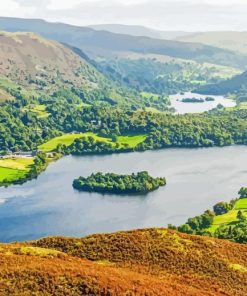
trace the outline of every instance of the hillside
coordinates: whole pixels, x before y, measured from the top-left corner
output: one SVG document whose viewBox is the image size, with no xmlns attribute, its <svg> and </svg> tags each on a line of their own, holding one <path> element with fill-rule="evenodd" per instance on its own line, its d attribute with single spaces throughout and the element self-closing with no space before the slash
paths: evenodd
<svg viewBox="0 0 247 296">
<path fill-rule="evenodd" d="M 67 86 L 84 87 L 88 89 L 94 89 L 99 87 L 100 80 L 103 79 L 98 72 L 92 68 L 87 62 L 59 43 L 52 41 L 31 33 L 14 33 L 0 32 L 0 66 L 0 73 L 1 77 L 5 77 L 14 82 L 22 86 L 39 90 L 46 90 L 48 92 L 62 84 L 66 84 Z"/>
<path fill-rule="evenodd" d="M 134 36 L 144 36 L 156 39 L 163 39 L 170 40 L 186 36 L 192 34 L 188 32 L 178 31 L 164 31 L 153 29 L 147 27 L 135 25 L 110 24 L 100 24 L 98 25 L 90 25 L 89 27 L 96 30 L 100 31 L 101 30 L 107 31 L 118 34 L 124 34 Z"/>
<path fill-rule="evenodd" d="M 247 246 L 204 237 L 192 236 L 164 229 L 148 229 L 133 231 L 94 235 L 79 239 L 74 238 L 52 237 L 26 243 L 0 244 L 0 289 L 1 295 L 33 295 L 39 293 L 43 295 L 173 295 L 201 296 L 206 295 L 246 295 L 247 291 L 246 283 L 247 279 L 247 261 L 246 256 Z"/>
<path fill-rule="evenodd" d="M 21 32 L 16 32 L 12 33 L 6 32 L 0 32 L 0 101 L 12 100 L 15 98 L 27 98 L 52 97 L 64 98 L 68 100 L 76 99 L 76 103 L 104 103 L 109 105 L 122 104 L 141 104 L 140 98 L 136 97 L 135 94 L 127 89 L 117 87 L 110 81 L 91 64 L 89 58 L 80 50 L 76 50 L 55 41 L 50 40 L 33 33 Z"/>
<path fill-rule="evenodd" d="M 242 91 L 245 97 L 246 96 L 247 80 L 247 71 L 239 75 L 237 75 L 230 79 L 221 82 L 217 84 L 207 85 L 200 87 L 197 91 L 201 93 L 222 95 L 230 93 L 231 94 L 238 94 L 238 96 L 240 96 Z"/>
<path fill-rule="evenodd" d="M 194 42 L 226 49 L 232 50 L 243 54 L 247 54 L 247 32 L 225 31 L 218 31 L 214 32 L 202 32 L 184 35 L 184 36 L 177 37 L 176 40 L 186 42 Z"/>
<path fill-rule="evenodd" d="M 193 90 L 194 89 L 201 85 L 217 83 L 226 79 L 230 78 L 242 72 L 237 69 L 230 67 L 207 63 L 202 63 L 187 59 L 174 58 L 169 56 L 157 54 L 145 54 L 129 52 L 119 54 L 118 59 L 103 59 L 97 58 L 97 68 L 109 79 L 119 82 L 127 87 L 137 89 L 135 90 L 159 94 L 171 94 Z"/>
<path fill-rule="evenodd" d="M 95 57 L 99 56 L 104 57 L 110 57 L 117 56 L 120 52 L 133 51 L 131 52 L 143 53 L 160 54 L 187 59 L 191 59 L 202 62 L 216 63 L 222 65 L 241 68 L 245 68 L 247 60 L 247 56 L 235 53 L 231 51 L 196 43 L 188 43 L 176 41 L 163 40 L 144 37 L 139 37 L 113 33 L 105 31 L 97 31 L 90 28 L 73 26 L 60 23 L 50 23 L 40 20 L 9 18 L 0 17 L 0 29 L 7 31 L 31 31 L 39 34 L 47 38 L 59 41 L 65 43 L 83 50 L 91 57 Z"/>
</svg>

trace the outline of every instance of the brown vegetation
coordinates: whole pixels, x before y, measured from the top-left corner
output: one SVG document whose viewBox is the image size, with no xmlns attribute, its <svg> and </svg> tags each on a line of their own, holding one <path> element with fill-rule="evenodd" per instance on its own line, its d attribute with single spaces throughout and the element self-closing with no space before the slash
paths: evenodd
<svg viewBox="0 0 247 296">
<path fill-rule="evenodd" d="M 79 87 L 83 86 L 94 89 L 97 85 L 88 79 L 88 73 L 93 76 L 95 71 L 81 58 L 75 54 L 69 49 L 62 45 L 54 41 L 50 41 L 32 33 L 14 33 L 0 32 L 0 76 L 7 78 L 17 84 L 25 87 L 29 89 L 52 91 L 62 83 Z"/>
<path fill-rule="evenodd" d="M 109 234 L 92 235 L 81 239 L 54 237 L 42 239 L 34 242 L 19 244 L 0 245 L 0 295 L 175 295 L 243 295 L 247 295 L 247 259 L 246 254 L 247 246 L 204 237 L 192 236 L 164 229 L 149 229 Z"/>
</svg>

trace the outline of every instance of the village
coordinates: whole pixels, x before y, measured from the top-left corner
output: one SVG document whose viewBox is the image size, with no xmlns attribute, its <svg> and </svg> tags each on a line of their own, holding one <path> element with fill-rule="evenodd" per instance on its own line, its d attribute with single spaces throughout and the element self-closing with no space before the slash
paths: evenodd
<svg viewBox="0 0 247 296">
<path fill-rule="evenodd" d="M 34 158 L 36 157 L 38 153 L 43 152 L 42 150 L 38 149 L 30 151 L 23 151 L 13 152 L 10 150 L 8 150 L 6 155 L 0 155 L 0 159 L 17 158 Z M 54 153 L 53 152 L 44 153 L 46 154 L 46 157 L 54 157 Z"/>
</svg>

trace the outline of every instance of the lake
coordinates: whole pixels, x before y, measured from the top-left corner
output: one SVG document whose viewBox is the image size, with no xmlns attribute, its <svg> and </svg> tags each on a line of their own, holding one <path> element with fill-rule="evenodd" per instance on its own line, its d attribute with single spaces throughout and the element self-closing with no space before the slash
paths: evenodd
<svg viewBox="0 0 247 296">
<path fill-rule="evenodd" d="M 79 157 L 67 156 L 53 163 L 35 180 L 30 181 L 22 185 L 12 186 L 8 188 L 0 188 L 0 241 L 6 242 L 20 240 L 29 240 L 52 235 L 79 236 L 100 232 L 107 232 L 148 227 L 166 227 L 168 223 L 178 225 L 185 222 L 188 218 L 200 214 L 205 210 L 210 208 L 219 201 L 227 201 L 237 197 L 237 193 L 240 187 L 247 185 L 247 147 L 241 146 L 233 146 L 224 148 L 192 149 L 173 149 L 101 156 L 93 156 Z M 146 170 L 153 176 L 165 176 L 167 180 L 167 186 L 146 195 L 130 196 L 103 195 L 95 193 L 76 192 L 72 187 L 72 181 L 81 175 L 86 176 L 96 171 L 123 173 L 129 173 Z"/>
<path fill-rule="evenodd" d="M 219 104 L 223 105 L 225 107 L 232 107 L 236 106 L 236 102 L 232 100 L 228 99 L 223 96 L 203 95 L 195 93 L 187 92 L 183 94 L 178 93 L 180 94 L 171 95 L 170 98 L 171 102 L 171 106 L 175 108 L 177 114 L 194 113 L 200 113 L 211 110 L 211 109 L 215 108 Z M 202 103 L 195 103 L 181 102 L 182 99 L 189 98 L 205 99 L 208 97 L 214 98 L 214 101 L 205 101 Z"/>
</svg>

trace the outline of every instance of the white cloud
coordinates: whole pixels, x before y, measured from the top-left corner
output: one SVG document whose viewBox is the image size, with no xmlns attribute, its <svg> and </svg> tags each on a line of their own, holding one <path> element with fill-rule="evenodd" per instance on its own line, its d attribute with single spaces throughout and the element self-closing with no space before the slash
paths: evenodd
<svg viewBox="0 0 247 296">
<path fill-rule="evenodd" d="M 131 6 L 151 2 L 148 0 L 107 0 L 109 1 L 103 0 L 50 0 L 50 2 L 47 7 L 48 9 L 55 10 L 64 10 L 78 7 L 79 6 L 87 5 L 91 4 L 90 5 L 94 4 L 95 5 L 99 4 L 105 6 L 110 6 L 116 4 L 127 6 Z"/>
<path fill-rule="evenodd" d="M 201 4 L 202 3 L 208 4 L 214 6 L 219 6 L 223 7 L 225 6 L 242 5 L 247 5 L 247 4 L 246 0 L 200 0 Z M 198 0 L 187 0 L 195 3 L 198 3 Z"/>
<path fill-rule="evenodd" d="M 0 13 L 1 16 L 6 16 L 21 17 L 19 16 L 25 17 L 31 14 L 34 10 L 33 8 L 29 7 L 24 7 L 17 2 L 13 0 L 9 0 L 7 1 L 2 1 L 0 5 L 1 6 Z"/>
<path fill-rule="evenodd" d="M 246 16 L 247 8 L 247 0 L 1 0 L 0 16 L 9 16 L 39 18 L 45 19 L 49 21 L 64 22 L 76 25 L 83 25 L 107 23 L 113 23 L 141 25 L 152 27 L 163 30 L 185 30 L 189 31 L 214 30 L 247 30 L 247 20 Z"/>
</svg>

